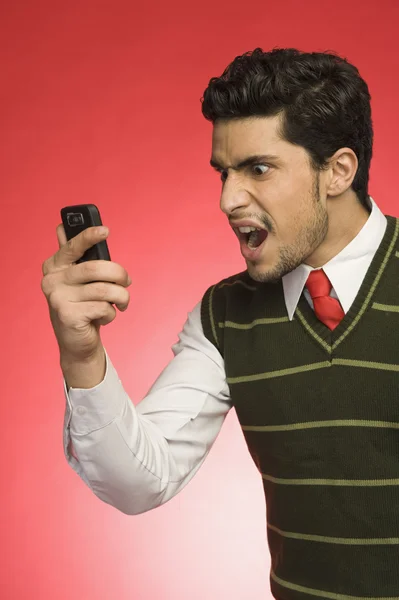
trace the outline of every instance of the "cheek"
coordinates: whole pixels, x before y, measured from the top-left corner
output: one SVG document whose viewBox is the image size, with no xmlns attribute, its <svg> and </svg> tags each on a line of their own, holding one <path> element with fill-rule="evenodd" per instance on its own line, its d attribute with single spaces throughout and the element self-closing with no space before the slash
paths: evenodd
<svg viewBox="0 0 399 600">
<path fill-rule="evenodd" d="M 310 176 L 304 172 L 304 169 L 298 166 L 289 171 L 279 172 L 276 177 L 274 182 L 276 186 L 276 191 L 284 198 L 290 199 L 299 198 L 303 198 L 307 196 L 312 185 L 312 181 Z"/>
<path fill-rule="evenodd" d="M 304 227 L 308 221 L 312 211 L 313 201 L 313 188 L 308 178 L 291 175 L 274 180 L 262 194 L 265 197 L 264 208 L 266 212 L 272 219 L 276 231 L 277 237 L 286 242 L 292 241 Z"/>
<path fill-rule="evenodd" d="M 278 239 L 285 245 L 290 245 L 295 244 L 303 232 L 307 227 L 310 218 L 309 209 L 309 203 L 304 203 L 297 199 L 288 205 L 278 214 L 273 215 L 276 221 L 277 233 Z"/>
</svg>

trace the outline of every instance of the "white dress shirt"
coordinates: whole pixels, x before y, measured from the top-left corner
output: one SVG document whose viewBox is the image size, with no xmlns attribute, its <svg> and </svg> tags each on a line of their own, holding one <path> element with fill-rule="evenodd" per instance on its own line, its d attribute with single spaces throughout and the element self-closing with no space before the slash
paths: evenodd
<svg viewBox="0 0 399 600">
<path fill-rule="evenodd" d="M 90 389 L 64 388 L 67 401 L 64 428 L 64 447 L 68 462 L 98 497 L 127 514 L 139 514 L 161 505 L 176 495 L 191 479 L 202 465 L 212 446 L 232 405 L 222 357 L 216 348 L 205 336 L 202 328 L 199 302 L 189 314 L 178 341 L 172 348 L 174 357 L 160 375 L 144 399 L 135 406 L 128 396 L 109 357 L 106 352 L 106 372 L 103 382 Z M 371 197 L 371 212 L 367 221 L 356 237 L 337 255 L 322 267 L 333 285 L 331 295 L 339 299 L 345 313 L 349 310 L 385 232 L 387 221 Z M 310 296 L 304 285 L 312 267 L 301 265 L 282 279 L 288 317 L 292 319 L 302 292 L 313 307 Z"/>
</svg>

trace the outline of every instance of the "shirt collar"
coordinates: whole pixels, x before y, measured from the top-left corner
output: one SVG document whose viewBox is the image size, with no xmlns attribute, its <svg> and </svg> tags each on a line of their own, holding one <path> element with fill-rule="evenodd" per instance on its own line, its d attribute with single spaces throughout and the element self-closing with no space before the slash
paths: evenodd
<svg viewBox="0 0 399 600">
<path fill-rule="evenodd" d="M 369 196 L 371 211 L 368 220 L 358 234 L 345 248 L 322 267 L 328 277 L 345 313 L 348 311 L 356 296 L 376 251 L 381 243 L 387 224 L 387 220 L 373 199 Z M 289 319 L 292 319 L 309 274 L 314 269 L 308 265 L 302 264 L 282 278 L 285 301 Z"/>
</svg>

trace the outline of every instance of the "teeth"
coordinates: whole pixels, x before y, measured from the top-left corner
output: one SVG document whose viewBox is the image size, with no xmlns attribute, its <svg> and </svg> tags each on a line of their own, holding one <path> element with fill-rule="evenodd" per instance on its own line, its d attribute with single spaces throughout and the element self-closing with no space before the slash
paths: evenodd
<svg viewBox="0 0 399 600">
<path fill-rule="evenodd" d="M 244 227 L 240 227 L 238 228 L 241 233 L 249 233 L 253 231 L 260 231 L 260 229 L 253 227 L 246 226 Z"/>
</svg>

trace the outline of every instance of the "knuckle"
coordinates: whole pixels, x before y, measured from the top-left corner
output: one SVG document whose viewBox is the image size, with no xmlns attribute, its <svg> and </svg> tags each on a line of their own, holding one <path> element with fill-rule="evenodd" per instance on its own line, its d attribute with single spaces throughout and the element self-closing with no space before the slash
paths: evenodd
<svg viewBox="0 0 399 600">
<path fill-rule="evenodd" d="M 48 273 L 42 278 L 41 283 L 41 287 L 42 291 L 45 295 L 47 297 L 50 295 L 54 288 L 55 283 L 55 279 L 54 274 Z"/>
<path fill-rule="evenodd" d="M 119 280 L 123 286 L 126 282 L 128 277 L 126 270 L 121 266 L 119 266 L 118 275 Z"/>
<path fill-rule="evenodd" d="M 129 275 L 126 269 L 123 269 L 123 273 L 122 278 L 123 276 L 122 282 L 123 280 L 123 285 L 126 286 L 128 285 L 129 277 Z"/>
<path fill-rule="evenodd" d="M 81 237 L 87 239 L 91 239 L 94 231 L 93 227 L 92 226 L 90 227 L 85 228 L 81 234 Z"/>
<path fill-rule="evenodd" d="M 50 305 L 57 313 L 57 314 L 62 310 L 63 304 L 65 301 L 62 295 L 58 289 L 54 289 L 49 293 L 48 297 L 48 301 Z"/>
<path fill-rule="evenodd" d="M 46 259 L 42 265 L 42 271 L 43 277 L 50 274 L 55 272 L 56 271 L 55 258 L 57 257 L 58 253 L 57 251 L 56 253 Z"/>
<path fill-rule="evenodd" d="M 117 263 L 113 263 L 113 275 L 115 283 L 122 285 L 124 285 L 127 278 L 127 273 L 125 269 L 121 265 Z"/>
<path fill-rule="evenodd" d="M 51 269 L 51 265 L 53 260 L 53 257 L 50 257 L 43 262 L 42 267 L 42 272 L 43 276 L 45 276 L 50 273 Z"/>
<path fill-rule="evenodd" d="M 45 296 L 49 296 L 48 295 L 50 291 L 47 277 L 45 276 L 44 276 L 41 281 L 41 289 Z"/>
<path fill-rule="evenodd" d="M 97 241 L 95 235 L 96 231 L 95 227 L 91 226 L 82 231 L 79 235 L 79 238 L 86 248 L 90 247 Z"/>
</svg>

